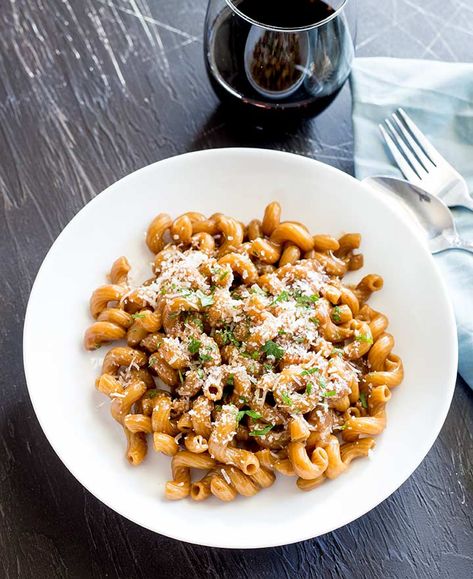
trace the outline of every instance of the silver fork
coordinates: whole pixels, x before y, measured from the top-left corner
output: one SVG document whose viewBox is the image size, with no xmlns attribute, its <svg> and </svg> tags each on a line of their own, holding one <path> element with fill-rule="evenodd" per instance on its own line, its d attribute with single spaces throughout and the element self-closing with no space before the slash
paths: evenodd
<svg viewBox="0 0 473 579">
<path fill-rule="evenodd" d="M 406 179 L 431 194 L 439 197 L 449 206 L 459 206 L 467 208 L 473 211 L 473 200 L 470 196 L 465 179 L 457 172 L 435 148 L 402 108 L 400 108 L 378 126 L 396 163 Z"/>
</svg>

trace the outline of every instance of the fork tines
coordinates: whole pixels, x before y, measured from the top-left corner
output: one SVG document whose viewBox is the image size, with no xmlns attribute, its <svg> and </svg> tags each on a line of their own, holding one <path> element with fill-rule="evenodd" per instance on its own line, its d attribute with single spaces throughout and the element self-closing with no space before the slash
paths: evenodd
<svg viewBox="0 0 473 579">
<path fill-rule="evenodd" d="M 396 162 L 407 180 L 415 182 L 422 178 L 436 167 L 442 158 L 438 152 L 431 144 L 426 137 L 402 108 L 399 109 L 378 126 Z"/>
</svg>

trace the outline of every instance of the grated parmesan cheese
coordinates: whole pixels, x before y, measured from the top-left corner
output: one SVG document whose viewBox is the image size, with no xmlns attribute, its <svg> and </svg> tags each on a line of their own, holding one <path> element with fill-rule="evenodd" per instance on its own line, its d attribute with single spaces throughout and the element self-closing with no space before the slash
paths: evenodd
<svg viewBox="0 0 473 579">
<path fill-rule="evenodd" d="M 221 472 L 222 476 L 229 486 L 230 484 L 231 486 L 231 480 L 228 474 L 225 469 L 221 469 Z"/>
</svg>

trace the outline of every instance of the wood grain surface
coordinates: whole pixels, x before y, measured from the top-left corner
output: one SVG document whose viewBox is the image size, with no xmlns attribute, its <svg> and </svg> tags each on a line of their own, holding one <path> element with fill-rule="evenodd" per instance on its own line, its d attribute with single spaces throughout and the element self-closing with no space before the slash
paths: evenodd
<svg viewBox="0 0 473 579">
<path fill-rule="evenodd" d="M 137 168 L 166 157 L 196 149 L 227 146 L 259 146 L 291 151 L 315 158 L 353 172 L 349 87 L 321 116 L 291 130 L 268 131 L 255 127 L 237 127 L 211 91 L 204 70 L 201 39 L 206 0 L 0 0 L 0 353 L 1 357 L 0 452 L 0 576 L 28 578 L 149 578 L 265 578 L 296 577 L 397 578 L 450 577 L 458 579 L 473 577 L 473 394 L 459 378 L 451 410 L 439 439 L 415 474 L 385 502 L 361 519 L 327 536 L 290 546 L 264 550 L 236 551 L 218 550 L 181 543 L 142 529 L 103 506 L 76 481 L 52 451 L 36 419 L 28 396 L 22 366 L 22 325 L 29 292 L 42 259 L 63 227 L 86 202 L 108 185 Z M 473 61 L 473 4 L 468 0 L 359 0 L 358 54 L 404 56 Z"/>
</svg>

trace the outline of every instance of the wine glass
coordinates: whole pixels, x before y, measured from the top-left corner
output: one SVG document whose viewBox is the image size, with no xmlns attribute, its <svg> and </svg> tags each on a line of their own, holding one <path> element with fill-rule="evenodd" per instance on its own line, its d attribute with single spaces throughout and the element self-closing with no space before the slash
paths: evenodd
<svg viewBox="0 0 473 579">
<path fill-rule="evenodd" d="M 347 0 L 291 0 L 289 9 L 287 0 L 210 0 L 206 14 L 204 47 L 208 74 L 214 88 L 222 100 L 242 105 L 247 110 L 260 111 L 303 112 L 314 114 L 324 109 L 336 96 L 349 76 L 354 55 L 354 43 L 353 38 L 355 27 L 354 10 L 351 2 Z"/>
</svg>

